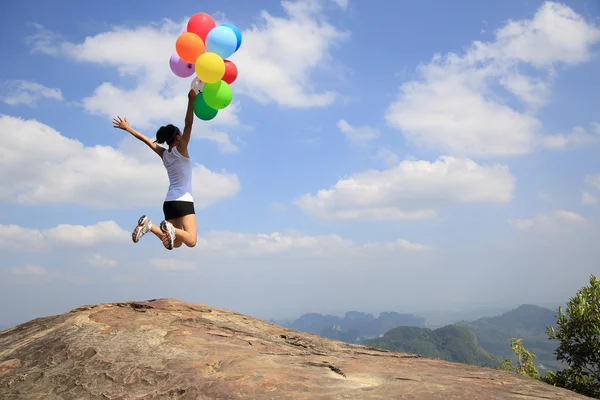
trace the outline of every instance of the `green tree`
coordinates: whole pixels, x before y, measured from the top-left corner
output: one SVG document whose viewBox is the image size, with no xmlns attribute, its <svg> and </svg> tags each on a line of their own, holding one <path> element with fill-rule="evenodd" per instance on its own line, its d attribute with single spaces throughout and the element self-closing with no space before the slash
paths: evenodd
<svg viewBox="0 0 600 400">
<path fill-rule="evenodd" d="M 513 372 L 536 379 L 540 379 L 539 371 L 537 369 L 533 361 L 535 357 L 534 353 L 529 352 L 522 343 L 522 338 L 519 339 L 511 338 L 511 347 L 517 357 L 518 363 L 516 367 L 512 366 L 512 361 L 508 359 L 504 360 L 499 367 L 500 369 Z"/>
<path fill-rule="evenodd" d="M 589 286 L 582 287 L 574 296 L 570 298 L 565 312 L 563 313 L 562 307 L 558 307 L 557 330 L 552 327 L 547 328 L 547 333 L 550 339 L 559 340 L 560 344 L 555 352 L 557 359 L 566 362 L 569 367 L 556 373 L 548 373 L 544 379 L 548 383 L 565 388 L 584 395 L 595 398 L 600 398 L 600 281 L 596 276 L 590 275 Z"/>
</svg>

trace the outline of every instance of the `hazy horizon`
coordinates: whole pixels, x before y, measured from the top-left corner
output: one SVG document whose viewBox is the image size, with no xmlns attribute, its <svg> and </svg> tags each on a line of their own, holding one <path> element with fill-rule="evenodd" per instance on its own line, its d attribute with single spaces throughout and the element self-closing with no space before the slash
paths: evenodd
<svg viewBox="0 0 600 400">
<path fill-rule="evenodd" d="M 375 318 L 379 317 L 381 313 L 388 312 L 396 312 L 400 314 L 412 314 L 416 316 L 423 317 L 428 320 L 428 324 L 432 324 L 432 315 L 435 326 L 438 321 L 458 321 L 464 318 L 456 316 L 458 315 L 466 315 L 465 320 L 473 320 L 483 317 L 494 317 L 517 308 L 525 304 L 534 305 L 555 311 L 559 304 L 564 306 L 566 302 L 551 302 L 538 304 L 526 303 L 499 305 L 494 304 L 468 305 L 446 308 L 442 305 L 436 308 L 392 309 L 383 309 L 379 310 L 371 309 L 328 309 L 327 307 L 320 309 L 318 308 L 286 314 L 274 315 L 261 314 L 260 312 L 251 314 L 246 314 L 266 321 L 273 320 L 279 323 L 286 322 L 292 322 L 304 315 L 314 313 L 316 314 L 336 316 L 342 318 L 348 312 L 362 312 L 366 314 L 372 314 Z M 27 318 L 22 317 L 11 320 L 0 320 L 0 327 L 6 328 L 22 324 L 39 317 L 45 317 L 65 313 L 77 307 L 86 304 L 79 304 L 72 307 L 68 307 L 62 310 L 57 310 L 44 314 L 32 314 L 32 316 Z M 145 301 L 149 299 L 127 299 L 133 301 Z M 206 304 L 210 306 L 220 308 L 218 305 Z M 239 311 L 234 308 L 232 311 Z"/>
</svg>

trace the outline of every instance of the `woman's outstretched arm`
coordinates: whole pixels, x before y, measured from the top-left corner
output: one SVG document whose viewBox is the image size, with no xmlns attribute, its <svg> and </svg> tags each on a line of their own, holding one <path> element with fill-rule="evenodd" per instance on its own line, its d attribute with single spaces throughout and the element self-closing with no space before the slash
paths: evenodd
<svg viewBox="0 0 600 400">
<path fill-rule="evenodd" d="M 187 147 L 189 143 L 191 136 L 192 127 L 194 119 L 194 110 L 193 112 L 195 97 L 196 99 L 196 93 L 192 88 L 188 94 L 188 102 L 185 120 L 185 124 L 182 136 L 178 145 L 178 150 L 183 150 L 187 151 Z M 179 148 L 179 144 L 183 148 L 181 149 Z"/>
<path fill-rule="evenodd" d="M 159 146 L 150 139 L 130 126 L 126 118 L 122 118 L 118 116 L 113 119 L 113 127 L 118 128 L 124 130 L 128 132 L 133 136 L 145 143 L 157 154 L 162 158 L 162 156 L 164 151 L 163 147 Z"/>
</svg>

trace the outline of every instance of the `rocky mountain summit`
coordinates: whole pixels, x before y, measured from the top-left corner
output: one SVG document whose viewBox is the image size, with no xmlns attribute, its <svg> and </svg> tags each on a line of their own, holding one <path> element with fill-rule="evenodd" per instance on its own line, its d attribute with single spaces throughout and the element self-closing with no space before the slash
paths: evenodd
<svg viewBox="0 0 600 400">
<path fill-rule="evenodd" d="M 570 400 L 588 398 L 572 392 L 504 371 L 436 360 L 411 354 L 397 353 L 331 340 L 312 334 L 299 332 L 231 311 L 168 299 L 81 306 L 67 313 L 37 319 L 0 332 L 0 398 L 4 400 L 29 399 L 59 400 L 74 399 L 134 400 L 173 399 L 215 400 L 220 399 L 417 399 L 421 400 L 440 399 L 505 399 L 526 400 L 543 399 Z"/>
</svg>

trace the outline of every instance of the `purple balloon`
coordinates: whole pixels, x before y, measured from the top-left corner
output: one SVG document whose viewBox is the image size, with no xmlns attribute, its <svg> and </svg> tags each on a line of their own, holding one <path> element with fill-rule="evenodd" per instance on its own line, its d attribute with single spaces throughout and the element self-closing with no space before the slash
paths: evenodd
<svg viewBox="0 0 600 400">
<path fill-rule="evenodd" d="M 178 56 L 177 52 L 174 52 L 170 58 L 169 64 L 172 71 L 176 76 L 180 77 L 185 78 L 189 77 L 195 73 L 195 66 L 183 60 Z"/>
</svg>

